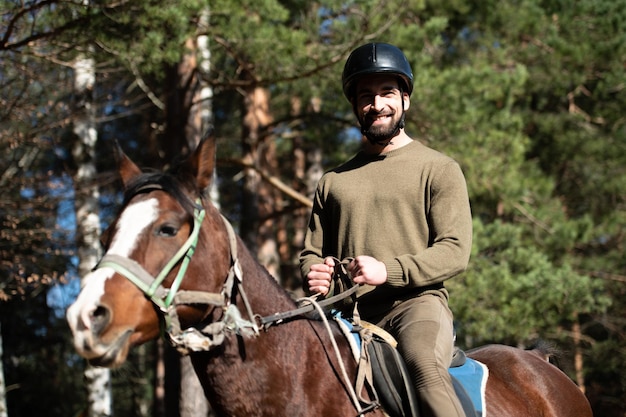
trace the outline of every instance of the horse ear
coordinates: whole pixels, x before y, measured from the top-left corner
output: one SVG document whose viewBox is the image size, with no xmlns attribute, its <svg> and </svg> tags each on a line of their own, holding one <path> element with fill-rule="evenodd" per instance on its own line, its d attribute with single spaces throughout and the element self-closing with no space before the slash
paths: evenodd
<svg viewBox="0 0 626 417">
<path fill-rule="evenodd" d="M 116 161 L 117 161 L 119 173 L 123 183 L 124 187 L 126 188 L 132 179 L 141 174 L 141 170 L 123 151 L 119 143 L 115 140 L 115 148 L 114 152 Z"/>
<path fill-rule="evenodd" d="M 212 182 L 215 165 L 216 153 L 216 139 L 211 129 L 202 139 L 190 158 L 190 162 L 192 167 L 192 171 L 195 176 L 197 185 L 199 190 L 204 190 L 208 188 Z"/>
</svg>

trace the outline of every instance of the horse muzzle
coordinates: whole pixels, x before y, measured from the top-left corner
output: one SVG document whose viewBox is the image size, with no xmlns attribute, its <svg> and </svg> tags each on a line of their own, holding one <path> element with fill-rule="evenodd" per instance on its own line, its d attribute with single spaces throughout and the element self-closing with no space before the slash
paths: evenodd
<svg viewBox="0 0 626 417">
<path fill-rule="evenodd" d="M 119 366 L 125 361 L 130 345 L 130 339 L 134 331 L 128 328 L 110 332 L 111 312 L 107 307 L 87 302 L 79 297 L 67 310 L 66 318 L 73 335 L 74 347 L 78 354 L 88 360 L 91 365 L 110 368 Z"/>
</svg>

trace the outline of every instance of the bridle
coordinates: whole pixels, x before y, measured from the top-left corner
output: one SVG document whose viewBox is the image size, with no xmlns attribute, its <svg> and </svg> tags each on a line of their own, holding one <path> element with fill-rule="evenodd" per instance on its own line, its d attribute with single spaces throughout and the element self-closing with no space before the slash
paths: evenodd
<svg viewBox="0 0 626 417">
<path fill-rule="evenodd" d="M 127 279 L 141 290 L 144 294 L 160 311 L 162 333 L 167 334 L 170 342 L 180 353 L 187 354 L 193 351 L 207 351 L 223 343 L 228 332 L 247 337 L 258 337 L 260 328 L 267 329 L 272 325 L 282 323 L 292 318 L 313 311 L 317 308 L 332 304 L 354 294 L 358 286 L 353 286 L 348 290 L 320 302 L 308 303 L 296 309 L 263 317 L 254 314 L 250 305 L 243 287 L 243 275 L 237 253 L 237 238 L 229 221 L 220 214 L 228 233 L 230 254 L 230 268 L 221 292 L 215 293 L 179 289 L 197 245 L 201 228 L 206 212 L 199 198 L 194 205 L 193 228 L 187 240 L 155 277 L 148 272 L 137 262 L 130 258 L 114 254 L 105 254 L 93 269 L 110 268 Z M 181 328 L 176 307 L 191 304 L 209 305 L 223 309 L 222 319 L 201 328 L 197 327 Z M 165 279 L 180 262 L 180 268 L 170 288 L 162 286 Z M 244 319 L 235 302 L 237 292 L 242 297 L 248 319 Z M 141 187 L 137 193 L 161 189 L 157 184 Z M 339 270 L 345 271 L 344 263 L 338 263 Z"/>
<path fill-rule="evenodd" d="M 244 336 L 255 336 L 259 334 L 259 328 L 253 320 L 254 316 L 242 286 L 242 273 L 237 254 L 237 243 L 235 234 L 229 222 L 222 216 L 229 236 L 230 256 L 230 268 L 221 292 L 215 293 L 179 289 L 197 245 L 201 228 L 206 212 L 199 198 L 194 204 L 193 229 L 185 242 L 155 277 L 148 272 L 137 262 L 130 258 L 114 254 L 105 254 L 94 269 L 111 268 L 134 284 L 162 312 L 160 316 L 162 332 L 168 335 L 170 341 L 180 353 L 187 354 L 192 351 L 207 351 L 224 342 L 226 332 L 232 332 Z M 222 320 L 206 325 L 202 328 L 192 327 L 182 330 L 177 312 L 177 306 L 191 304 L 209 305 L 223 309 Z M 242 297 L 249 320 L 243 319 L 235 303 L 235 288 Z M 179 263 L 180 267 L 170 288 L 164 288 L 163 283 L 166 278 Z M 136 193 L 162 189 L 159 185 L 154 184 L 142 188 Z"/>
</svg>

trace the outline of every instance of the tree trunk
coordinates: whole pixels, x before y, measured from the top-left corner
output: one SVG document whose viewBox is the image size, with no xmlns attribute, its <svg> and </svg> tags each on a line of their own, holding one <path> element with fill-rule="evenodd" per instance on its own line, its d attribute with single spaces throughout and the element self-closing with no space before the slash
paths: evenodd
<svg viewBox="0 0 626 417">
<path fill-rule="evenodd" d="M 291 241 L 281 242 L 280 250 L 281 262 L 282 266 L 281 271 L 282 283 L 283 287 L 292 292 L 295 298 L 299 298 L 304 296 L 299 268 L 299 254 L 302 248 L 309 212 L 309 207 L 300 205 L 297 201 L 298 206 L 293 212 L 291 219 L 292 236 Z M 293 180 L 291 184 L 292 188 L 301 194 L 306 195 L 306 157 L 305 140 L 302 133 L 302 129 L 304 129 L 304 124 L 298 122 L 292 142 L 292 148 L 291 157 L 292 165 L 291 167 Z M 291 116 L 296 119 L 302 116 L 302 101 L 300 97 L 294 97 L 291 102 Z M 287 224 L 282 226 L 287 229 Z"/>
<path fill-rule="evenodd" d="M 179 149 L 171 149 L 169 158 L 185 151 L 192 152 L 197 146 L 212 122 L 212 89 L 203 79 L 202 75 L 207 74 L 210 68 L 210 53 L 207 36 L 201 34 L 207 31 L 203 29 L 208 25 L 209 12 L 207 8 L 199 21 L 199 36 L 188 39 L 185 46 L 187 51 L 178 67 L 177 74 L 177 89 L 173 99 L 168 102 L 167 135 L 165 139 L 169 145 L 176 144 Z M 181 417 L 204 417 L 212 414 L 200 383 L 194 370 L 189 357 L 181 357 L 179 366 L 180 378 L 179 411 Z M 174 140 L 172 134 L 179 139 Z"/>
<path fill-rule="evenodd" d="M 278 282 L 281 276 L 279 250 L 279 237 L 280 225 L 275 216 L 276 210 L 283 207 L 282 194 L 273 186 L 266 181 L 261 181 L 259 185 L 258 193 L 259 197 L 259 227 L 257 235 L 258 247 L 257 257 L 259 261 Z M 263 124 L 259 127 L 262 131 L 258 163 L 261 170 L 273 177 L 279 177 L 278 160 L 276 153 L 276 145 L 274 136 L 267 131 L 266 126 L 273 121 L 269 108 L 270 97 L 268 89 L 257 89 L 255 100 L 259 119 Z"/>
<path fill-rule="evenodd" d="M 256 237 L 259 225 L 258 193 L 258 189 L 261 178 L 259 174 L 253 169 L 245 168 L 244 172 L 242 196 L 241 213 L 239 233 L 246 245 L 252 253 L 256 254 L 258 250 L 258 243 Z M 255 89 L 245 90 L 245 95 L 243 99 L 243 108 L 242 136 L 241 140 L 242 144 L 242 159 L 245 165 L 256 166 L 258 158 L 259 135 L 258 128 L 259 122 L 256 117 L 254 109 L 254 95 Z"/>
<path fill-rule="evenodd" d="M 3 359 L 3 353 L 2 334 L 1 327 L 0 330 L 0 417 L 8 417 L 8 413 L 6 399 L 6 384 L 4 376 Z"/>
<path fill-rule="evenodd" d="M 101 233 L 98 204 L 99 192 L 96 180 L 95 148 L 97 136 L 93 95 L 95 82 L 95 65 L 94 60 L 83 56 L 77 59 L 74 66 L 74 105 L 75 115 L 73 132 L 76 138 L 72 151 L 72 155 L 77 169 L 74 176 L 75 192 L 75 205 L 77 229 L 76 243 L 79 261 L 78 270 L 79 276 L 84 277 L 90 272 L 101 256 L 99 237 Z M 112 400 L 110 370 L 103 368 L 96 368 L 88 365 L 85 371 L 85 380 L 88 393 L 88 417 L 103 417 L 112 415 Z"/>
<path fill-rule="evenodd" d="M 191 360 L 188 356 L 180 357 L 181 388 L 180 389 L 180 417 L 204 417 L 208 415 L 210 410 L 208 402 L 205 397 L 203 389 L 194 370 Z"/>
<path fill-rule="evenodd" d="M 165 355 L 164 342 L 163 338 L 159 338 L 155 343 L 156 359 L 155 367 L 154 388 L 153 417 L 166 417 L 167 415 L 166 411 L 165 388 Z"/>
<path fill-rule="evenodd" d="M 137 373 L 135 377 L 131 379 L 131 383 L 132 397 L 135 416 L 140 417 L 148 417 L 151 415 L 150 410 L 151 404 L 146 395 L 145 388 L 151 382 L 146 379 L 146 371 L 148 362 L 147 353 L 148 345 L 144 344 L 135 348 L 137 360 L 136 361 Z"/>
<path fill-rule="evenodd" d="M 263 184 L 259 175 L 254 169 L 246 169 L 244 183 L 241 226 L 240 233 L 248 246 L 262 265 L 266 267 L 275 279 L 280 280 L 279 259 L 275 235 L 273 214 L 277 205 L 276 190 L 268 184 Z M 245 91 L 242 136 L 243 159 L 244 163 L 257 167 L 270 175 L 275 175 L 277 171 L 275 149 L 275 144 L 271 137 L 264 130 L 273 120 L 269 109 L 270 95 L 268 88 L 254 87 Z"/>
<path fill-rule="evenodd" d="M 586 390 L 583 370 L 583 356 L 581 344 L 582 334 L 579 318 L 578 314 L 576 314 L 576 319 L 574 322 L 572 332 L 573 332 L 574 346 L 574 360 L 576 380 L 577 384 L 584 394 Z"/>
</svg>

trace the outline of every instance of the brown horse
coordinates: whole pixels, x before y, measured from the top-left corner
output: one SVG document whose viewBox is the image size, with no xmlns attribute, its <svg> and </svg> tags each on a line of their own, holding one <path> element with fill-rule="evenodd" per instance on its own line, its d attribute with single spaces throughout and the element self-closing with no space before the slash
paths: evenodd
<svg viewBox="0 0 626 417">
<path fill-rule="evenodd" d="M 116 367 L 124 362 L 131 347 L 158 337 L 164 330 L 178 350 L 189 353 L 212 409 L 220 416 L 307 416 L 342 417 L 359 415 L 384 416 L 382 409 L 363 410 L 352 387 L 357 368 L 348 345 L 334 325 L 296 315 L 279 321 L 266 320 L 276 314 L 295 310 L 298 306 L 255 259 L 225 220 L 204 194 L 212 179 L 215 155 L 214 140 L 205 140 L 185 162 L 169 173 L 144 173 L 120 151 L 119 156 L 120 172 L 125 189 L 125 199 L 121 212 L 103 237 L 106 253 L 99 265 L 84 280 L 84 286 L 77 300 L 68 310 L 67 317 L 78 353 L 97 366 Z M 586 398 L 567 376 L 547 361 L 544 353 L 493 345 L 472 350 L 469 355 L 487 365 L 490 371 L 486 389 L 486 409 L 489 416 L 506 417 L 590 417 L 592 413 Z"/>
</svg>

